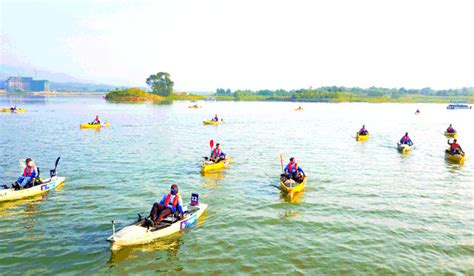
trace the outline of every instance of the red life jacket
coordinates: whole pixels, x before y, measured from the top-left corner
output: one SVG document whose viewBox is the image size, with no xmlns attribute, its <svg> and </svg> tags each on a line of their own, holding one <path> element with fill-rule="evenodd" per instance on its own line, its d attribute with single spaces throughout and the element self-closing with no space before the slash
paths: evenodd
<svg viewBox="0 0 474 276">
<path fill-rule="evenodd" d="M 179 198 L 179 194 L 180 193 L 176 194 L 173 200 L 172 207 L 176 207 L 178 203 Z M 170 199 L 172 195 L 173 194 L 169 193 L 166 198 L 164 204 L 166 206 L 170 205 L 169 204 Z"/>
<path fill-rule="evenodd" d="M 404 136 L 402 139 L 403 142 L 408 142 L 409 141 L 409 137 L 408 136 Z"/>
<path fill-rule="evenodd" d="M 31 175 L 33 172 L 33 166 L 26 166 L 23 173 L 23 176 L 26 177 L 29 175 Z M 29 170 L 27 173 L 27 169 L 29 168 Z"/>
<path fill-rule="evenodd" d="M 451 150 L 454 150 L 460 148 L 459 144 L 457 143 L 452 143 L 451 146 Z"/>
<path fill-rule="evenodd" d="M 290 173 L 294 171 L 293 170 L 297 171 L 298 169 L 298 164 L 296 163 L 294 163 L 294 166 L 291 162 L 289 163 L 288 164 L 288 170 Z"/>
<path fill-rule="evenodd" d="M 213 151 L 213 156 L 220 156 L 220 155 L 222 151 L 220 148 L 215 148 Z"/>
</svg>

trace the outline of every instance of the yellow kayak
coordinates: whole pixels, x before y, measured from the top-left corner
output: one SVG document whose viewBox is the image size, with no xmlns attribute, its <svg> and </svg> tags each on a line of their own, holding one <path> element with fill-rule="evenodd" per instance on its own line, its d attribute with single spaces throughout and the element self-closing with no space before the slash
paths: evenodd
<svg viewBox="0 0 474 276">
<path fill-rule="evenodd" d="M 398 143 L 397 147 L 398 151 L 404 154 L 409 153 L 407 152 L 411 151 L 412 148 L 413 147 L 406 144 L 402 144 Z"/>
<path fill-rule="evenodd" d="M 206 125 L 217 125 L 221 122 L 217 121 L 212 121 L 207 120 L 203 121 L 203 124 Z"/>
<path fill-rule="evenodd" d="M 445 159 L 450 162 L 458 164 L 463 164 L 465 159 L 465 155 L 464 153 L 460 154 L 450 154 L 447 149 L 445 152 Z"/>
<path fill-rule="evenodd" d="M 23 109 L 10 110 L 12 109 L 1 109 L 1 112 L 8 113 L 23 113 L 27 111 Z"/>
<path fill-rule="evenodd" d="M 368 140 L 369 138 L 369 134 L 364 135 L 360 135 L 358 131 L 356 134 L 356 141 L 361 141 Z"/>
<path fill-rule="evenodd" d="M 196 108 L 201 108 L 201 106 L 188 106 L 188 108 L 193 108 L 198 109 Z"/>
<path fill-rule="evenodd" d="M 289 180 L 283 181 L 280 179 L 280 185 L 281 191 L 282 191 L 290 195 L 291 196 L 296 193 L 303 191 L 304 189 L 305 184 L 307 180 L 307 179 L 306 175 L 301 183 L 298 183 L 293 180 Z"/>
<path fill-rule="evenodd" d="M 109 127 L 110 125 L 109 123 L 101 124 L 96 124 L 84 123 L 86 124 L 82 124 L 81 123 L 80 128 L 87 128 L 98 129 L 102 127 Z"/>
<path fill-rule="evenodd" d="M 301 108 L 296 108 L 293 110 L 298 111 L 302 111 L 305 109 Z"/>
<path fill-rule="evenodd" d="M 445 131 L 444 134 L 447 138 L 448 137 L 456 138 L 457 134 L 457 132 L 450 133 L 450 132 Z"/>
<path fill-rule="evenodd" d="M 51 178 L 47 179 L 40 184 L 27 189 L 15 190 L 10 188 L 8 189 L 0 189 L 0 202 L 11 201 L 31 197 L 45 193 L 60 186 L 64 184 L 65 180 L 65 177 L 58 177 L 56 176 Z"/>
<path fill-rule="evenodd" d="M 207 160 L 202 163 L 201 168 L 201 172 L 204 173 L 212 171 L 215 171 L 222 170 L 228 167 L 231 161 L 231 159 L 228 155 L 225 160 L 222 160 L 217 163 L 210 161 Z"/>
</svg>

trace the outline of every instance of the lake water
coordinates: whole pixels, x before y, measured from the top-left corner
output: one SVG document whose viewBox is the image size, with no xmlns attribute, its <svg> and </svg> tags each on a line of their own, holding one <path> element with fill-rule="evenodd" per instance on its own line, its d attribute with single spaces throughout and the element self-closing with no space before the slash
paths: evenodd
<svg viewBox="0 0 474 276">
<path fill-rule="evenodd" d="M 236 102 L 202 102 L 203 109 L 188 109 L 189 102 L 179 102 L 169 105 L 134 104 L 111 104 L 98 97 L 36 97 L 16 99 L 1 97 L 0 107 L 16 104 L 28 110 L 22 114 L 0 113 L 0 183 L 12 183 L 21 173 L 17 160 L 32 156 L 46 174 L 58 156 L 62 157 L 57 174 L 67 177 L 65 186 L 44 196 L 0 205 L 0 273 L 129 273 L 148 272 L 191 273 L 349 273 L 416 273 L 437 272 L 474 273 L 474 189 L 474 110 L 447 111 L 445 104 L 336 104 L 304 103 L 302 112 L 295 112 L 296 103 Z M 151 244 L 112 251 L 106 239 L 111 233 L 111 220 L 116 219 L 118 230 L 135 219 L 137 213 L 147 214 L 153 202 L 159 200 L 172 183 L 177 183 L 186 202 L 192 192 L 199 192 L 201 202 L 209 203 L 208 210 L 197 226 Z M 294 155 L 309 177 L 305 192 L 291 202 L 279 192 L 280 152 L 287 159 Z M 234 158 L 232 164 L 224 173 L 201 176 L 199 163 L 209 152 L 209 139 L 221 143 L 224 151 Z M 449 164 L 443 159 L 447 140 L 442 134 L 451 122 L 458 131 L 458 140 L 468 155 L 464 165 Z M 396 143 L 407 130 L 416 148 L 406 156 L 396 151 Z M 96 114 L 112 125 L 99 131 L 79 129 L 79 124 L 92 120 Z M 372 135 L 367 142 L 355 142 L 354 135 L 364 123 Z M 201 121 L 219 113 L 226 123 L 218 126 L 204 126 Z M 420 115 L 413 115 L 417 107 L 422 111 Z"/>
</svg>

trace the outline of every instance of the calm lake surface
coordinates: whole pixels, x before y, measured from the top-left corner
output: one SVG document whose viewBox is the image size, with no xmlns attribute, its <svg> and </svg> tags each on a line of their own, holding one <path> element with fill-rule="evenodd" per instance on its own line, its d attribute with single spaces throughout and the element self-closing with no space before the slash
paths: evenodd
<svg viewBox="0 0 474 276">
<path fill-rule="evenodd" d="M 28 110 L 22 114 L 0 113 L 0 183 L 11 183 L 21 174 L 18 159 L 32 156 L 46 177 L 57 156 L 62 157 L 57 174 L 66 177 L 66 185 L 44 196 L 0 205 L 0 274 L 47 273 L 127 273 L 150 272 L 186 273 L 348 273 L 417 273 L 436 272 L 473 273 L 474 259 L 474 110 L 447 111 L 446 104 L 336 104 L 305 103 L 301 112 L 294 112 L 295 103 L 235 102 L 202 102 L 203 109 L 188 109 L 189 102 L 176 102 L 170 105 L 132 104 L 111 104 L 98 97 L 36 97 L 16 99 L 1 97 L 0 107 L 5 108 L 14 103 Z M 146 215 L 154 202 L 160 199 L 172 183 L 177 183 L 186 202 L 192 192 L 199 192 L 201 202 L 210 204 L 198 226 L 148 245 L 127 248 L 112 252 L 106 239 L 111 233 L 111 220 L 116 219 L 118 230 L 134 220 L 139 212 Z M 284 153 L 286 161 L 293 155 L 309 176 L 305 192 L 292 203 L 279 192 L 280 153 Z M 234 158 L 232 165 L 223 173 L 203 177 L 200 173 L 200 162 L 209 152 L 209 139 L 221 143 L 224 151 Z M 443 159 L 447 139 L 442 135 L 450 122 L 458 132 L 458 140 L 468 156 L 464 165 L 449 164 Z M 404 156 L 397 152 L 396 143 L 407 130 L 416 146 L 411 153 Z M 112 125 L 99 131 L 79 129 L 79 124 L 92 120 L 96 114 Z M 372 135 L 367 142 L 355 142 L 354 135 L 364 123 Z M 227 122 L 218 126 L 204 126 L 201 122 L 217 113 Z M 422 115 L 413 115 L 418 107 Z"/>
</svg>

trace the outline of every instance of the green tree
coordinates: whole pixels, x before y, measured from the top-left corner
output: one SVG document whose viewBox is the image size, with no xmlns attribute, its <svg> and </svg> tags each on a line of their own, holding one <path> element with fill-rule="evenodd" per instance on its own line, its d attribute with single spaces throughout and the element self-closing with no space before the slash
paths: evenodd
<svg viewBox="0 0 474 276">
<path fill-rule="evenodd" d="M 174 83 L 170 78 L 170 74 L 165 72 L 159 72 L 158 74 L 152 75 L 149 76 L 146 81 L 147 85 L 151 87 L 153 95 L 154 94 L 155 94 L 166 97 L 171 95 L 173 93 L 173 89 Z"/>
</svg>

